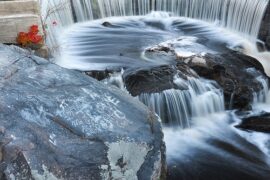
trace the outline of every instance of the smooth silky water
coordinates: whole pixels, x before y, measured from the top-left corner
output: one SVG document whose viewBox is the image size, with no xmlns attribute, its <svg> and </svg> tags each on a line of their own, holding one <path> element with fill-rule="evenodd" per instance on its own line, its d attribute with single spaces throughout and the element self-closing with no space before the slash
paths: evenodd
<svg viewBox="0 0 270 180">
<path fill-rule="evenodd" d="M 173 44 L 178 56 L 185 57 L 196 55 L 204 56 L 205 53 L 226 53 L 228 48 L 239 49 L 245 53 L 258 58 L 264 65 L 266 72 L 270 72 L 265 61 L 269 56 L 269 52 L 259 53 L 255 46 L 260 25 L 268 0 L 247 0 L 243 1 L 227 0 L 154 0 L 150 1 L 140 0 L 73 0 L 76 19 L 83 22 L 76 24 L 64 31 L 60 39 L 61 49 L 61 56 L 56 62 L 63 67 L 86 71 L 111 69 L 119 72 L 103 82 L 107 84 L 114 84 L 126 92 L 122 77 L 123 69 L 158 66 L 164 64 L 175 65 L 175 56 L 167 53 L 150 53 L 146 50 L 160 45 L 169 46 Z M 136 97 L 159 115 L 163 122 L 164 137 L 167 149 L 168 179 L 203 179 L 207 180 L 228 179 L 270 179 L 269 149 L 270 140 L 267 134 L 252 132 L 246 132 L 237 129 L 233 126 L 241 120 L 235 116 L 234 111 L 225 111 L 223 92 L 215 82 L 200 78 L 191 77 L 187 79 L 182 79 L 176 75 L 174 83 L 181 87 L 186 86 L 185 90 L 168 89 L 159 93 L 143 94 Z M 257 113 L 263 110 L 270 112 L 270 97 L 268 93 L 268 83 L 258 75 L 258 78 L 265 89 L 261 92 L 254 93 L 254 111 L 249 113 Z M 247 69 L 250 73 L 254 73 L 252 69 Z M 155 10 L 168 12 L 151 12 Z M 70 11 L 64 12 L 70 15 Z"/>
<path fill-rule="evenodd" d="M 165 11 L 170 13 L 175 16 L 185 17 L 204 21 L 212 24 L 216 28 L 222 28 L 227 31 L 240 35 L 241 45 L 245 54 L 255 57 L 262 63 L 265 68 L 268 75 L 270 75 L 270 66 L 267 62 L 270 57 L 270 52 L 258 52 L 256 44 L 261 22 L 269 0 L 188 0 L 61 0 L 55 1 L 39 0 L 41 8 L 44 24 L 48 25 L 46 42 L 55 55 L 58 55 L 59 46 L 60 42 L 58 42 L 60 35 L 64 29 L 76 21 L 77 22 L 81 22 L 114 16 L 123 17 L 127 16 L 144 15 L 148 14 L 153 11 Z M 50 26 L 54 22 L 58 22 L 58 26 Z"/>
</svg>

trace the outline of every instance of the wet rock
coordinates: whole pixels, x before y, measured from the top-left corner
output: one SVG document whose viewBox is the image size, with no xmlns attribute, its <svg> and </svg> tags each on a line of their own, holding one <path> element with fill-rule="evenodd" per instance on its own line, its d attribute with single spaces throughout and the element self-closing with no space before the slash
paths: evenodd
<svg viewBox="0 0 270 180">
<path fill-rule="evenodd" d="M 109 77 L 111 77 L 109 76 L 115 72 L 111 70 L 105 70 L 103 71 L 86 71 L 85 74 L 93 78 L 98 80 L 99 81 L 103 80 Z"/>
<path fill-rule="evenodd" d="M 160 92 L 161 91 L 168 89 L 174 88 L 175 86 L 173 82 L 173 78 L 176 73 L 176 70 L 175 70 L 169 66 L 159 66 L 161 67 L 156 67 L 152 68 L 128 70 L 124 73 L 123 78 L 126 87 L 129 92 L 134 96 L 136 96 L 142 93 Z"/>
<path fill-rule="evenodd" d="M 106 21 L 107 22 L 103 22 L 102 25 L 106 27 L 109 27 L 113 25 L 111 23 Z"/>
<path fill-rule="evenodd" d="M 42 47 L 38 49 L 35 51 L 35 55 L 43 58 L 48 59 L 50 58 L 49 48 L 46 46 L 42 46 Z"/>
<path fill-rule="evenodd" d="M 111 23 L 106 21 L 102 23 L 102 26 L 106 27 L 115 28 L 120 27 L 116 25 L 114 25 Z"/>
<path fill-rule="evenodd" d="M 139 94 L 146 93 L 154 93 L 163 91 L 169 89 L 180 89 L 184 90 L 188 87 L 180 87 L 173 81 L 175 81 L 175 77 L 178 76 L 184 79 L 187 79 L 187 77 L 192 77 L 196 76 L 196 73 L 189 68 L 188 66 L 183 63 L 180 63 L 176 66 L 166 65 L 155 67 L 148 67 L 136 69 L 127 69 L 123 75 L 123 79 L 126 87 L 129 92 L 134 96 L 141 95 Z"/>
<path fill-rule="evenodd" d="M 18 48 L 0 45 L 0 127 L 0 148 L 1 152 L 0 175 L 1 179 L 78 179 L 86 180 L 93 179 L 159 179 L 165 170 L 164 155 L 165 151 L 160 123 L 154 115 L 142 104 L 130 96 L 113 87 L 109 87 L 77 71 L 64 69 L 45 60 L 31 55 Z"/>
<path fill-rule="evenodd" d="M 258 36 L 258 40 L 259 39 L 264 43 L 264 47 L 260 50 L 270 50 L 270 5 L 268 2 L 268 5 L 264 14 L 264 16 L 262 20 Z"/>
<path fill-rule="evenodd" d="M 258 115 L 248 116 L 250 117 L 244 117 L 239 125 L 236 125 L 236 127 L 244 130 L 249 130 L 261 132 L 268 133 L 270 133 L 270 113 L 262 113 Z"/>
<path fill-rule="evenodd" d="M 228 51 L 228 53 L 218 54 L 207 54 L 204 56 L 194 56 L 181 60 L 183 61 L 200 76 L 207 79 L 214 80 L 223 88 L 225 97 L 226 107 L 231 109 L 250 109 L 250 104 L 253 102 L 254 92 L 259 92 L 263 90 L 263 87 L 261 83 L 257 78 L 260 77 L 268 81 L 268 78 L 264 71 L 263 66 L 255 59 L 249 56 L 236 52 L 232 51 Z"/>
<path fill-rule="evenodd" d="M 164 52 L 169 53 L 169 52 L 173 54 L 174 54 L 174 49 L 173 51 L 172 47 L 168 46 L 158 46 L 160 45 L 152 47 L 146 49 L 146 52 Z"/>
</svg>

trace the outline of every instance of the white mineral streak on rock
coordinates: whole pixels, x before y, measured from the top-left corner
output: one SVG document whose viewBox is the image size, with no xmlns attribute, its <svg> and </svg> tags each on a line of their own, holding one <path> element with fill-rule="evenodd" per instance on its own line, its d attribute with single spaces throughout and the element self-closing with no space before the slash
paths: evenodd
<svg viewBox="0 0 270 180">
<path fill-rule="evenodd" d="M 44 127 L 49 124 L 50 124 L 50 119 L 47 118 L 52 116 L 52 114 L 46 111 L 42 105 L 38 105 L 36 104 L 37 102 L 34 103 L 38 106 L 35 108 L 34 109 L 34 105 L 24 109 L 20 112 L 21 116 L 26 120 L 30 122 L 36 123 L 41 126 Z M 29 102 L 32 101 L 32 102 L 37 100 L 33 97 L 28 96 Z"/>
<path fill-rule="evenodd" d="M 56 137 L 56 135 L 54 134 L 50 134 L 49 137 L 49 142 L 56 146 L 57 146 Z"/>
<path fill-rule="evenodd" d="M 37 171 L 39 170 L 31 170 L 31 173 L 32 175 L 35 180 L 62 180 L 62 178 L 58 179 L 60 178 L 55 177 L 55 175 L 48 171 L 48 168 L 44 165 L 42 165 L 43 173 L 41 174 Z"/>
<path fill-rule="evenodd" d="M 122 141 L 111 143 L 107 143 L 108 148 L 108 158 L 110 165 L 111 169 L 111 173 L 112 179 L 121 179 L 136 180 L 138 179 L 137 174 L 137 173 L 144 162 L 146 156 L 151 149 L 146 144 L 142 144 L 131 142 L 127 142 L 120 140 Z M 102 175 L 102 177 L 107 177 L 104 175 Z"/>
</svg>

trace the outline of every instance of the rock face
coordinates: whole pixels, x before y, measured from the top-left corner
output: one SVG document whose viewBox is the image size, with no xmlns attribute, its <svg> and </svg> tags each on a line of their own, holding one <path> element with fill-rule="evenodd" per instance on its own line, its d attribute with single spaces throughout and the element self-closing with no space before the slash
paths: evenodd
<svg viewBox="0 0 270 180">
<path fill-rule="evenodd" d="M 258 78 L 265 79 L 265 81 L 268 81 L 268 77 L 264 72 L 263 66 L 255 59 L 249 56 L 233 51 L 229 51 L 228 53 L 220 54 L 207 54 L 204 56 L 194 56 L 187 58 L 183 60 L 187 63 L 189 67 L 193 69 L 198 75 L 207 79 L 214 80 L 221 86 L 224 91 L 225 100 L 227 108 L 238 109 L 249 109 L 254 97 L 254 92 L 259 92 L 263 90 L 262 84 Z"/>
<path fill-rule="evenodd" d="M 269 3 L 267 8 L 263 19 L 262 22 L 258 37 L 260 37 L 258 38 L 264 42 L 267 49 L 270 50 L 270 3 Z"/>
<path fill-rule="evenodd" d="M 84 180 L 113 179 L 159 179 L 164 173 L 165 165 L 163 136 L 158 118 L 154 115 L 141 103 L 128 95 L 113 87 L 108 87 L 97 81 L 79 72 L 65 69 L 29 54 L 16 48 L 0 45 L 0 128 L 0 179 L 65 179 L 69 180 L 80 179 Z"/>
<path fill-rule="evenodd" d="M 257 131 L 259 132 L 270 133 L 270 113 L 261 113 L 263 114 L 255 115 L 248 117 L 243 118 L 241 124 L 237 125 L 236 127 L 241 129 L 248 130 Z"/>
</svg>

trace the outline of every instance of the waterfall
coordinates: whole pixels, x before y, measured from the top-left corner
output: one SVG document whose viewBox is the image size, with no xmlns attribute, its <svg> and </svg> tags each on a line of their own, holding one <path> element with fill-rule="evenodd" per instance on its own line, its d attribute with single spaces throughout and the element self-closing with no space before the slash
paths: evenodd
<svg viewBox="0 0 270 180">
<path fill-rule="evenodd" d="M 162 121 L 166 124 L 172 125 L 183 128 L 188 128 L 192 126 L 192 118 L 198 118 L 205 117 L 211 114 L 219 112 L 223 112 L 225 110 L 224 103 L 224 97 L 223 92 L 214 81 L 198 78 L 189 77 L 185 80 L 176 75 L 174 78 L 174 83 L 180 89 L 170 89 L 157 93 L 144 93 L 134 98 L 137 98 L 143 103 L 148 106 L 150 110 L 158 114 Z M 122 76 L 125 70 L 120 71 L 112 74 L 107 78 L 102 81 L 106 84 L 113 85 L 117 87 L 127 93 L 129 93 L 125 87 Z M 183 89 L 185 90 L 178 90 Z"/>
<path fill-rule="evenodd" d="M 122 75 L 123 76 L 124 71 L 123 68 L 120 72 L 116 72 L 112 74 L 107 78 L 103 80 L 103 83 L 107 85 L 109 85 L 107 84 L 115 86 L 117 87 L 123 91 L 128 93 L 128 92 L 123 81 Z"/>
<path fill-rule="evenodd" d="M 269 79 L 267 79 L 262 76 L 258 76 L 256 79 L 261 85 L 263 87 L 262 90 L 254 94 L 254 98 L 253 102 L 256 103 L 264 103 L 268 101 L 268 96 L 267 98 L 269 89 L 268 80 Z"/>
<path fill-rule="evenodd" d="M 172 89 L 157 93 L 146 94 L 146 93 L 139 95 L 139 100 L 145 104 L 152 110 L 158 114 L 164 123 L 167 123 L 172 125 L 176 124 L 183 128 L 191 127 L 192 123 L 191 119 L 194 117 L 199 117 L 206 116 L 212 113 L 224 111 L 224 101 L 223 92 L 217 88 L 214 82 L 202 79 L 188 78 L 189 79 L 185 82 L 182 80 L 177 82 L 186 83 L 188 90 L 182 90 Z M 184 87 L 183 83 L 181 86 Z"/>
<path fill-rule="evenodd" d="M 172 12 L 176 16 L 180 16 L 218 23 L 220 26 L 242 34 L 251 38 L 256 39 L 259 31 L 261 22 L 269 0 L 73 0 L 74 6 L 78 20 L 83 21 L 113 16 L 145 15 L 153 11 L 163 11 Z"/>
<path fill-rule="evenodd" d="M 54 50 L 58 48 L 59 44 L 57 39 L 61 33 L 63 28 L 73 24 L 75 20 L 80 22 L 90 20 L 114 16 L 125 16 L 144 15 L 149 13 L 152 11 L 165 11 L 170 12 L 175 16 L 179 16 L 197 19 L 209 22 L 214 23 L 220 27 L 223 27 L 241 35 L 253 42 L 256 42 L 263 16 L 269 2 L 269 0 L 60 0 L 56 1 L 50 0 L 39 0 L 41 5 L 41 9 L 43 24 L 47 33 L 47 37 L 46 41 L 49 47 Z M 54 20 L 58 23 L 56 27 L 53 23 Z"/>
<path fill-rule="evenodd" d="M 70 1 L 68 0 L 56 0 L 58 1 L 50 0 L 39 0 L 39 2 L 41 9 L 42 25 L 43 25 L 46 41 L 46 43 L 52 52 L 53 53 L 58 51 L 59 45 L 57 37 L 59 36 L 62 31 L 63 27 L 68 26 L 74 23 L 72 15 L 72 11 Z"/>
<path fill-rule="evenodd" d="M 80 21 L 93 20 L 91 19 L 103 18 L 113 16 L 123 16 L 140 15 L 144 15 L 150 12 L 151 12 L 151 0 L 135 0 L 137 1 L 131 0 L 73 0 L 74 6 L 78 20 Z"/>
<path fill-rule="evenodd" d="M 253 104 L 255 104 L 255 105 L 259 103 L 267 103 L 265 102 L 269 101 L 268 95 L 269 89 L 269 84 L 268 79 L 264 76 L 258 71 L 254 68 L 249 68 L 248 67 L 247 72 L 252 75 L 261 86 L 262 87 L 260 91 L 256 92 L 255 90 L 253 93 Z"/>
<path fill-rule="evenodd" d="M 173 12 L 176 16 L 183 16 L 206 21 L 211 22 L 218 22 L 221 26 L 236 32 L 240 32 L 242 34 L 257 38 L 257 37 L 262 19 L 269 0 L 157 0 L 157 5 L 156 10 Z"/>
</svg>

